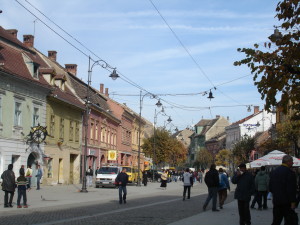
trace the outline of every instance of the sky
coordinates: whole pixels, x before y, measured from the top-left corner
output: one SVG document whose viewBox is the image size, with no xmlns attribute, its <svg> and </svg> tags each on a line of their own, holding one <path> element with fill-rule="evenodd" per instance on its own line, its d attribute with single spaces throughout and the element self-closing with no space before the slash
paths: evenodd
<svg viewBox="0 0 300 225">
<path fill-rule="evenodd" d="M 253 113 L 253 106 L 260 106 L 261 110 L 264 104 L 253 81 L 253 77 L 248 67 L 244 65 L 236 68 L 233 63 L 246 57 L 237 51 L 238 48 L 251 47 L 256 43 L 263 44 L 273 32 L 274 26 L 279 24 L 274 12 L 279 1 L 271 0 L 213 0 L 207 1 L 199 0 L 52 0 L 1 0 L 0 7 L 0 25 L 5 29 L 18 29 L 18 39 L 23 41 L 23 35 L 30 34 L 35 36 L 34 46 L 47 56 L 49 50 L 57 50 L 57 60 L 61 65 L 68 64 L 78 64 L 77 76 L 87 82 L 90 55 L 93 61 L 104 60 L 111 68 L 117 68 L 117 73 L 122 77 L 114 81 L 109 76 L 112 70 L 108 67 L 94 66 L 92 70 L 91 85 L 98 90 L 101 82 L 109 90 L 110 98 L 125 104 L 139 114 L 140 110 L 140 91 L 142 88 L 142 116 L 153 123 L 157 117 L 157 126 L 164 126 L 172 131 L 176 128 L 181 129 L 193 126 L 202 119 L 212 119 L 219 115 L 228 118 L 230 122 L 235 122 Z M 157 98 L 163 104 L 166 117 L 160 112 L 161 108 L 156 108 Z M 207 99 L 210 90 L 215 98 Z M 172 121 L 169 125 L 166 121 L 169 115 Z M 154 100 L 148 93 L 156 95 Z M 246 111 L 249 105 L 252 111 Z"/>
</svg>

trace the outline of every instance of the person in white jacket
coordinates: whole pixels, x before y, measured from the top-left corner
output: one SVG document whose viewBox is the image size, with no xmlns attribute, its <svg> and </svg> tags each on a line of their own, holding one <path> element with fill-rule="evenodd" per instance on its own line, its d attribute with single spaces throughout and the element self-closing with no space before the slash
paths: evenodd
<svg viewBox="0 0 300 225">
<path fill-rule="evenodd" d="M 192 175 L 189 170 L 189 168 L 187 168 L 184 173 L 183 176 L 184 187 L 183 196 L 183 202 L 185 199 L 186 195 L 186 191 L 188 191 L 187 199 L 190 199 L 190 193 L 193 180 Z"/>
</svg>

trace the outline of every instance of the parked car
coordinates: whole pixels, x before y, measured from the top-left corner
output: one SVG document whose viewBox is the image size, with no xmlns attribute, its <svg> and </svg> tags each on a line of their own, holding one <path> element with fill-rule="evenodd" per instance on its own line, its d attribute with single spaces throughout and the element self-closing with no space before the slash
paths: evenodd
<svg viewBox="0 0 300 225">
<path fill-rule="evenodd" d="M 153 182 L 153 172 L 154 174 L 154 181 L 161 182 L 161 177 L 162 171 L 154 170 L 147 170 L 148 178 L 148 180 Z"/>
<path fill-rule="evenodd" d="M 99 169 L 98 170 L 96 178 L 95 187 L 97 188 L 101 186 L 102 187 L 108 186 L 111 187 L 115 187 L 115 180 L 118 174 L 121 172 L 122 168 L 123 167 L 113 166 L 104 166 Z"/>
</svg>

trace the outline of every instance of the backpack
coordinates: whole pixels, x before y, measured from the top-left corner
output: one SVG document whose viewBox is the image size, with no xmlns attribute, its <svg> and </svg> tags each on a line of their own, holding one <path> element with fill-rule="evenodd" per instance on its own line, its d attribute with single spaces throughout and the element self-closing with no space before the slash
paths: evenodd
<svg viewBox="0 0 300 225">
<path fill-rule="evenodd" d="M 219 187 L 222 188 L 226 188 L 226 184 L 223 178 L 223 174 L 219 174 Z"/>
</svg>

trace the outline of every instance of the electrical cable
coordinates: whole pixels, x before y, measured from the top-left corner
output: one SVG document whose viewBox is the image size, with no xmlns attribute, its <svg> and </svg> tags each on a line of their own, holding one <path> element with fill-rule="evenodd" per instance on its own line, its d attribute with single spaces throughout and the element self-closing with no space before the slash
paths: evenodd
<svg viewBox="0 0 300 225">
<path fill-rule="evenodd" d="M 213 82 L 212 82 L 200 66 L 191 54 L 190 52 L 180 39 L 178 36 L 168 23 L 164 17 L 160 12 L 153 2 L 151 1 L 153 0 L 149 0 L 152 5 L 156 10 L 157 12 L 165 23 L 170 30 L 173 34 L 174 36 L 180 44 L 190 57 L 194 63 L 195 63 L 198 68 L 203 74 L 206 78 L 212 85 L 213 86 L 214 86 Z"/>
<path fill-rule="evenodd" d="M 151 0 L 149 0 L 153 6 L 167 25 L 173 34 L 194 62 L 200 70 L 212 85 L 215 90 L 219 86 L 230 83 L 243 78 L 250 75 L 243 76 L 227 82 L 225 82 L 215 86 L 196 61 L 180 39 L 174 31 L 167 22 L 158 9 Z M 203 95 L 207 94 L 208 91 L 197 93 L 170 94 L 153 94 L 134 82 L 124 75 L 119 71 L 117 72 L 121 75 L 120 79 L 133 86 L 145 92 L 145 96 L 147 94 L 154 96 L 156 98 L 159 96 L 180 96 L 180 95 L 184 96 Z M 25 0 L 28 4 L 36 10 L 51 22 L 62 31 L 79 44 L 85 49 L 100 60 L 104 61 L 109 67 L 113 68 L 107 63 L 98 56 L 92 51 L 61 27 L 52 20 L 47 16 L 40 10 L 27 0 Z M 73 44 L 47 24 L 43 21 L 26 7 L 17 0 L 14 0 L 38 20 L 40 21 L 47 27 L 57 35 L 77 50 L 85 56 L 90 58 L 90 56 Z M 206 109 L 210 109 L 210 107 L 193 107 L 181 105 L 162 99 L 161 100 L 168 104 L 172 107 L 177 108 L 182 110 L 197 111 Z M 238 103 L 237 101 L 226 95 L 220 90 L 219 90 L 223 95 Z M 227 106 L 212 106 L 215 107 L 227 107 Z M 97 60 L 90 59 L 96 63 Z M 107 70 L 110 71 L 108 68 L 102 67 Z M 134 96 L 139 96 L 137 95 L 131 95 Z M 113 94 L 116 95 L 118 94 Z M 228 106 L 229 107 L 233 106 Z"/>
<path fill-rule="evenodd" d="M 87 57 L 89 57 L 88 55 L 74 45 L 62 36 L 48 25 L 40 19 L 33 13 L 27 8 L 23 5 L 17 0 L 14 0 L 18 3 L 27 11 L 34 16 L 34 17 L 40 21 L 47 27 L 56 34 L 69 44 L 80 52 Z"/>
<path fill-rule="evenodd" d="M 114 68 L 108 64 L 105 60 L 101 59 L 101 57 L 97 56 L 93 51 L 88 48 L 74 37 L 47 16 L 40 10 L 27 0 L 25 0 L 28 4 L 40 13 L 51 22 L 56 26 L 62 31 L 78 43 L 93 55 L 99 59 L 99 60 L 103 60 L 109 67 Z M 14 1 L 16 1 L 24 8 L 35 17 L 51 30 L 64 40 L 83 54 L 88 57 L 90 57 L 88 55 L 75 46 L 70 42 L 67 40 L 52 28 L 39 18 L 27 8 L 17 0 Z M 154 96 L 156 96 L 131 80 L 119 71 L 118 70 L 118 74 L 121 75 L 120 78 L 121 79 L 126 82 L 137 88 L 146 92 Z M 91 58 L 92 61 L 94 62 L 98 61 Z M 111 71 L 106 68 L 103 68 L 109 71 Z"/>
</svg>

